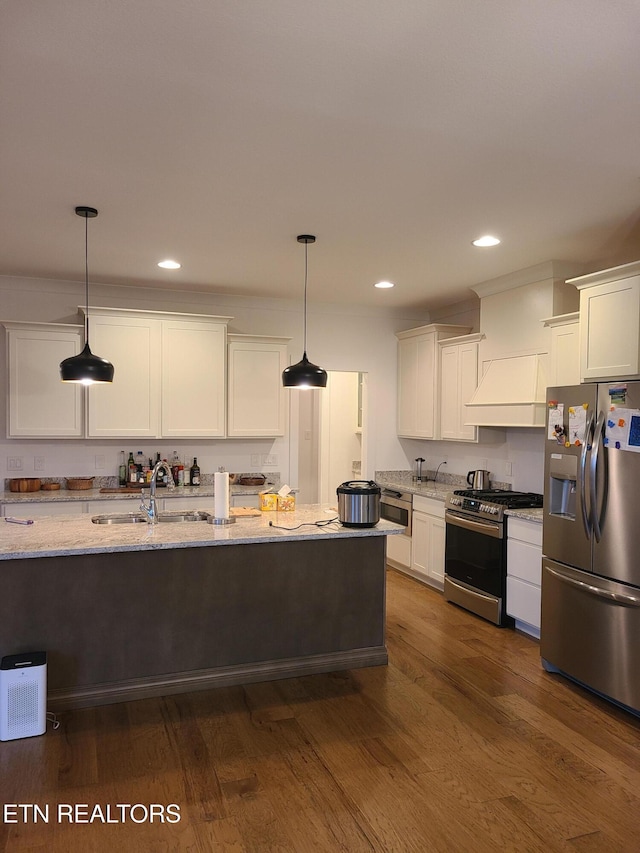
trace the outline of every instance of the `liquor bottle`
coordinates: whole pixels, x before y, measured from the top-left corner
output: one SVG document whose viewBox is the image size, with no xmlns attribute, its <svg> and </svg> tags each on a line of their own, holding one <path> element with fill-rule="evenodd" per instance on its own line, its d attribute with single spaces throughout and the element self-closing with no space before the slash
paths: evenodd
<svg viewBox="0 0 640 853">
<path fill-rule="evenodd" d="M 156 477 L 156 485 L 161 486 L 165 485 L 165 472 L 162 468 L 158 470 Z M 157 451 L 155 464 L 157 465 L 161 460 L 160 452 Z"/>
<path fill-rule="evenodd" d="M 181 486 L 184 484 L 183 467 L 179 457 L 177 451 L 174 450 L 174 452 L 171 464 L 172 475 L 176 486 Z"/>
<path fill-rule="evenodd" d="M 136 483 L 137 479 L 137 470 L 136 465 L 132 451 L 130 451 L 128 461 L 128 481 L 131 483 Z"/>
<path fill-rule="evenodd" d="M 125 459 L 125 452 L 123 449 L 120 453 L 120 461 L 118 474 L 118 478 L 119 486 L 125 486 L 127 483 L 127 467 Z"/>
<path fill-rule="evenodd" d="M 200 486 L 200 469 L 197 463 L 197 459 L 198 458 L 194 457 L 193 464 L 190 469 L 190 478 L 192 486 Z"/>
<path fill-rule="evenodd" d="M 191 482 L 190 477 L 190 468 L 188 464 L 188 460 L 186 456 L 183 466 L 183 486 L 190 486 Z"/>
</svg>

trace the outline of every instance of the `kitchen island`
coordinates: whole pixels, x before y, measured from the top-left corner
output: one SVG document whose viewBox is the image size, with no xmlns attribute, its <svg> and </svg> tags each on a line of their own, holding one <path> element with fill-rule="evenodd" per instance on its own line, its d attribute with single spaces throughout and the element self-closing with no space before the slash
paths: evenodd
<svg viewBox="0 0 640 853">
<path fill-rule="evenodd" d="M 383 520 L 374 528 L 345 528 L 337 521 L 335 508 L 309 505 L 287 513 L 264 513 L 223 527 L 206 522 L 104 525 L 93 524 L 89 515 L 38 518 L 30 526 L 4 522 L 0 530 L 0 568 L 3 593 L 0 608 L 0 655 L 40 650 L 48 652 L 49 707 L 53 710 L 102 704 L 178 692 L 387 663 L 384 630 L 385 606 L 385 537 L 404 528 Z"/>
</svg>

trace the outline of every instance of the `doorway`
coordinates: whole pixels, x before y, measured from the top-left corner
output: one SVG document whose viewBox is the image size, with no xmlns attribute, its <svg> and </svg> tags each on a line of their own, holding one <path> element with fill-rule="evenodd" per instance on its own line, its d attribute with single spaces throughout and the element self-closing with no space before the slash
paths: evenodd
<svg viewBox="0 0 640 853">
<path fill-rule="evenodd" d="M 346 480 L 361 479 L 366 467 L 364 435 L 366 420 L 367 375 L 361 372 L 345 371 L 328 371 L 327 387 L 319 392 L 299 394 L 299 448 L 298 471 L 300 503 L 321 503 L 336 504 L 336 487 Z"/>
</svg>

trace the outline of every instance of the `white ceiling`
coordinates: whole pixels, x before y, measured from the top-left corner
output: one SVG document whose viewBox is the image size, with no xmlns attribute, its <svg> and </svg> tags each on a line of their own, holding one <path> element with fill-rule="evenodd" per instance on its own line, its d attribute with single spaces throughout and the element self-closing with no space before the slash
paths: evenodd
<svg viewBox="0 0 640 853">
<path fill-rule="evenodd" d="M 84 221 L 73 215 L 75 205 L 96 206 L 101 215 L 88 223 L 90 280 L 258 296 L 293 297 L 301 294 L 304 250 L 294 239 L 299 232 L 318 235 L 309 252 L 309 299 L 421 309 L 466 299 L 473 284 L 548 260 L 585 261 L 587 270 L 640 258 L 640 6 L 636 0 L 223 0 L 0 0 L 0 274 L 82 280 L 84 275 Z M 475 249 L 469 242 L 488 231 L 503 238 L 496 249 Z M 155 263 L 168 256 L 183 262 L 178 272 L 159 271 Z M 375 291 L 371 285 L 383 278 L 396 282 L 394 291 Z"/>
</svg>

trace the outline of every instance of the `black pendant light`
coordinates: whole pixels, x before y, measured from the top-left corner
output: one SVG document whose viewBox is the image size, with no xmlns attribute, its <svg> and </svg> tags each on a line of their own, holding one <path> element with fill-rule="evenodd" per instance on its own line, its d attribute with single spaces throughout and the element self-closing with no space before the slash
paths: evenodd
<svg viewBox="0 0 640 853">
<path fill-rule="evenodd" d="M 283 387 L 304 389 L 313 388 L 325 388 L 327 383 L 327 372 L 317 365 L 310 362 L 307 357 L 306 347 L 307 341 L 307 288 L 308 268 L 307 257 L 308 245 L 315 242 L 315 236 L 309 235 L 298 235 L 297 241 L 305 244 L 304 304 L 303 356 L 298 363 L 285 368 L 282 374 Z"/>
<path fill-rule="evenodd" d="M 60 377 L 63 382 L 76 383 L 87 385 L 102 383 L 112 383 L 114 374 L 114 367 L 109 361 L 93 354 L 89 346 L 89 319 L 88 248 L 88 219 L 97 217 L 98 213 L 97 209 L 85 206 L 79 206 L 74 209 L 77 215 L 85 218 L 85 300 L 86 304 L 85 323 L 85 346 L 81 353 L 63 360 L 60 365 Z"/>
</svg>

